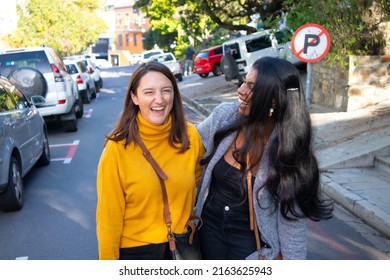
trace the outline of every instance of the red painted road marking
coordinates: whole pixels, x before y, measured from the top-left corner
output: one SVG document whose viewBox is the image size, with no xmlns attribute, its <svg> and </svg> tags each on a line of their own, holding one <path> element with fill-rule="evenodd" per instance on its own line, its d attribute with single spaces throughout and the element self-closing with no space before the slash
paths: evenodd
<svg viewBox="0 0 390 280">
<path fill-rule="evenodd" d="M 328 235 L 319 225 L 319 224 L 310 220 L 308 222 L 314 233 L 315 234 L 317 235 L 317 239 L 325 243 L 330 248 L 331 248 L 336 251 L 339 252 L 345 256 L 353 256 L 354 254 L 352 251 L 342 244 L 341 244 L 335 240 L 334 239 L 333 237 Z"/>
<path fill-rule="evenodd" d="M 66 156 L 62 158 L 51 158 L 51 161 L 63 161 L 64 164 L 69 164 L 74 156 L 78 147 L 80 141 L 79 140 L 75 140 L 73 143 L 61 144 L 56 144 L 50 145 L 50 148 L 55 148 L 70 147 L 68 152 Z"/>
</svg>

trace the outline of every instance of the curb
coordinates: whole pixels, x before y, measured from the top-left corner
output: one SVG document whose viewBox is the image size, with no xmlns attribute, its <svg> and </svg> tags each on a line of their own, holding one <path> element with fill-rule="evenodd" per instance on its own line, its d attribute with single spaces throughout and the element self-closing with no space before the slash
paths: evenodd
<svg viewBox="0 0 390 280">
<path fill-rule="evenodd" d="M 354 193 L 349 191 L 323 174 L 321 174 L 321 178 L 323 182 L 322 185 L 324 193 L 330 197 L 349 211 L 382 234 L 387 238 L 390 238 L 390 219 L 389 215 L 382 210 L 365 199 Z M 328 182 L 324 182 L 324 178 L 328 178 Z"/>
<path fill-rule="evenodd" d="M 195 108 L 202 113 L 202 116 L 203 114 L 205 118 L 206 117 L 210 115 L 212 111 L 205 108 L 201 105 L 185 95 L 181 94 L 183 101 L 189 104 L 193 107 Z"/>
</svg>

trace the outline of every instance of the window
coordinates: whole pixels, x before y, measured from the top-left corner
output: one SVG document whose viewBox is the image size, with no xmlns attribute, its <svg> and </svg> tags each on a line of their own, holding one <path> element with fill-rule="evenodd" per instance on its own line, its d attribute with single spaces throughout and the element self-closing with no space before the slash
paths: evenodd
<svg viewBox="0 0 390 280">
<path fill-rule="evenodd" d="M 215 55 L 220 54 L 224 53 L 223 52 L 222 49 L 222 45 L 221 47 L 219 47 L 215 49 L 214 48 L 214 53 Z"/>
<path fill-rule="evenodd" d="M 77 74 L 77 71 L 78 73 L 76 66 L 74 64 L 71 64 L 67 65 L 70 75 L 71 74 Z"/>
<path fill-rule="evenodd" d="M 237 42 L 229 45 L 227 45 L 225 47 L 225 52 L 228 53 L 230 52 L 234 59 L 241 59 L 241 54 L 239 50 L 239 45 Z"/>
<path fill-rule="evenodd" d="M 35 51 L 33 52 L 29 52 L 9 53 L 0 56 L 0 72 L 2 76 L 7 77 L 14 69 L 22 67 L 30 67 L 37 68 L 42 73 L 48 73 L 52 72 L 52 70 L 49 62 L 44 51 Z"/>
<path fill-rule="evenodd" d="M 14 101 L 8 93 L 6 89 L 1 85 L 0 86 L 0 110 L 1 112 L 5 112 L 10 111 L 16 109 L 16 105 Z"/>
<path fill-rule="evenodd" d="M 123 47 L 123 38 L 121 33 L 119 36 L 118 34 L 118 43 L 119 49 L 122 49 Z"/>
<path fill-rule="evenodd" d="M 134 34 L 133 37 L 134 41 L 133 39 L 134 43 L 134 46 L 138 46 L 137 34 Z"/>
<path fill-rule="evenodd" d="M 272 47 L 272 44 L 270 39 L 268 35 L 264 35 L 266 36 L 263 36 L 245 41 L 246 46 L 248 54 L 249 53 L 254 52 L 259 50 L 267 48 Z"/>
</svg>

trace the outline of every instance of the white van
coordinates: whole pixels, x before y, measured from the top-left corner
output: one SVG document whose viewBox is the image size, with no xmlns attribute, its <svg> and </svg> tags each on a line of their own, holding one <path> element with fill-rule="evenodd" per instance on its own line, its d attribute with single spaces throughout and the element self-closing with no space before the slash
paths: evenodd
<svg viewBox="0 0 390 280">
<path fill-rule="evenodd" d="M 265 30 L 251 34 L 232 39 L 223 43 L 223 49 L 224 57 L 229 52 L 236 61 L 238 69 L 240 75 L 244 75 L 247 73 L 254 62 L 261 57 L 268 56 L 284 58 L 296 65 L 304 64 L 294 55 L 291 49 L 291 41 L 285 41 L 291 39 L 292 35 L 291 32 L 286 29 L 274 32 L 270 30 Z"/>
</svg>

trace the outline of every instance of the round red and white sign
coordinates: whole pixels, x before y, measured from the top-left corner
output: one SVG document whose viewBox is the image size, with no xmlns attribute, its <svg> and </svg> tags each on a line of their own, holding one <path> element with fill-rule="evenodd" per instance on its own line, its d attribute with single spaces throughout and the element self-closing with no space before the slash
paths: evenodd
<svg viewBox="0 0 390 280">
<path fill-rule="evenodd" d="M 293 53 L 301 60 L 308 63 L 318 61 L 325 57 L 329 50 L 331 44 L 330 40 L 330 36 L 327 30 L 322 26 L 314 23 L 310 23 L 302 26 L 297 29 L 294 33 L 291 41 L 291 45 Z"/>
</svg>

